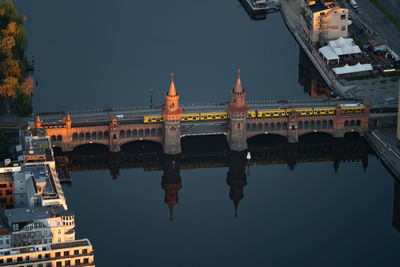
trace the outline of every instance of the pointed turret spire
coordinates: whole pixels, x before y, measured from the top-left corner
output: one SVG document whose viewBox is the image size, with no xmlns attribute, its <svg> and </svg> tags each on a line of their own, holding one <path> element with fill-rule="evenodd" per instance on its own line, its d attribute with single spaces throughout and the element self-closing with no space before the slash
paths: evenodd
<svg viewBox="0 0 400 267">
<path fill-rule="evenodd" d="M 240 78 L 240 69 L 238 69 L 237 74 L 238 72 L 238 77 L 234 90 L 235 93 L 242 93 L 243 91 L 243 90 Z"/>
<path fill-rule="evenodd" d="M 235 215 L 234 215 L 236 219 L 238 215 L 238 210 L 239 200 L 237 200 L 235 201 L 234 202 Z"/>
<path fill-rule="evenodd" d="M 69 113 L 67 113 L 67 121 L 71 121 L 71 119 Z"/>
<path fill-rule="evenodd" d="M 171 83 L 170 88 L 168 94 L 170 96 L 174 96 L 176 95 L 176 91 L 173 78 L 174 77 L 174 73 L 171 73 Z"/>
<path fill-rule="evenodd" d="M 39 116 L 38 114 L 36 120 L 35 124 L 35 128 L 41 128 L 41 121 L 39 117 Z"/>
<path fill-rule="evenodd" d="M 174 203 L 170 203 L 172 202 L 168 203 L 170 212 L 170 221 L 173 221 L 173 215 Z"/>
</svg>

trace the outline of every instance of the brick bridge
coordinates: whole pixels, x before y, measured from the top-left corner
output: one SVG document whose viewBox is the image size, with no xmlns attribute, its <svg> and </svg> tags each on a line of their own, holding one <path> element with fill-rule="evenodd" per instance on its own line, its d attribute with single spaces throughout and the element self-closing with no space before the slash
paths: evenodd
<svg viewBox="0 0 400 267">
<path fill-rule="evenodd" d="M 59 114 L 42 114 L 37 116 L 35 124 L 36 128 L 45 128 L 54 146 L 59 147 L 64 151 L 70 151 L 79 146 L 93 143 L 106 145 L 111 152 L 118 152 L 122 146 L 128 142 L 146 140 L 161 143 L 166 154 L 181 154 L 181 138 L 187 136 L 225 134 L 231 150 L 242 151 L 247 149 L 247 139 L 257 135 L 274 134 L 283 136 L 291 143 L 296 143 L 301 135 L 318 132 L 328 133 L 334 137 L 342 137 L 349 132 L 357 132 L 362 135 L 367 131 L 370 114 L 369 106 L 353 102 L 332 100 L 328 99 L 322 100 L 263 101 L 245 102 L 246 93 L 242 86 L 239 75 L 235 86 L 231 91 L 231 101 L 226 103 L 193 105 L 179 105 L 179 96 L 172 77 L 169 91 L 165 93 L 166 102 L 163 106 L 153 107 L 95 110 L 83 112 L 71 112 L 61 118 Z M 344 106 L 362 106 L 362 111 L 356 112 L 343 112 Z M 259 116 L 259 111 L 267 111 L 271 111 L 270 116 Z M 144 120 L 146 116 L 152 116 L 157 119 L 148 122 Z M 208 113 L 208 118 L 202 119 L 200 115 Z M 193 118 L 188 118 L 191 113 Z M 193 114 L 197 114 L 197 120 Z"/>
</svg>

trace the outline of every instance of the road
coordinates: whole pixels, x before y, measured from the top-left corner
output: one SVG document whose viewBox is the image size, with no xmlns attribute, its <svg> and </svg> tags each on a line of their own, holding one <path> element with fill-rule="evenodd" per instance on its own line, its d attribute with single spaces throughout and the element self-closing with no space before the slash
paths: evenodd
<svg viewBox="0 0 400 267">
<path fill-rule="evenodd" d="M 376 33 L 372 38 L 382 44 L 387 44 L 398 55 L 400 55 L 400 29 L 398 28 L 392 23 L 378 10 L 371 3 L 369 0 L 361 0 L 357 1 L 357 2 L 362 13 L 358 14 L 348 3 L 346 0 L 342 0 L 342 3 L 348 7 L 350 15 L 358 20 L 367 27 L 370 32 Z M 396 0 L 380 1 L 385 8 L 393 14 L 396 18 L 400 17 L 400 9 L 399 5 L 400 1 Z M 397 9 L 399 11 L 396 13 Z"/>
</svg>

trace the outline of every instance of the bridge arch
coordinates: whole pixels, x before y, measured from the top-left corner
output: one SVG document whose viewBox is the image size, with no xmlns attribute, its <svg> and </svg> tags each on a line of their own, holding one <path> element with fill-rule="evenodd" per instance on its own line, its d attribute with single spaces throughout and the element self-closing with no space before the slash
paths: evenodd
<svg viewBox="0 0 400 267">
<path fill-rule="evenodd" d="M 96 132 L 92 132 L 91 134 L 91 138 L 92 140 L 96 140 L 97 139 L 97 135 Z"/>
<path fill-rule="evenodd" d="M 84 139 L 84 133 L 82 132 L 80 133 L 79 134 L 79 141 L 83 141 Z"/>
<path fill-rule="evenodd" d="M 105 144 L 100 143 L 96 142 L 91 142 L 93 143 L 89 143 L 79 144 L 73 147 L 73 151 L 77 151 L 82 152 L 82 151 L 87 152 L 97 152 L 95 153 L 102 151 L 100 152 L 105 152 L 109 150 L 107 145 Z"/>
<path fill-rule="evenodd" d="M 305 133 L 299 134 L 299 142 L 312 143 L 316 142 L 318 143 L 322 143 L 332 139 L 333 137 L 332 133 L 331 133 L 327 131 L 319 130 L 315 132 L 314 131 Z"/>
<path fill-rule="evenodd" d="M 85 140 L 88 141 L 90 140 L 90 135 L 91 137 L 90 132 L 86 132 L 85 135 Z"/>
<path fill-rule="evenodd" d="M 130 140 L 126 140 L 122 142 L 120 142 L 120 146 L 123 147 L 130 146 L 131 144 L 140 143 L 151 143 L 162 144 L 162 140 L 154 139 L 141 138 L 141 139 Z"/>
<path fill-rule="evenodd" d="M 258 133 L 260 134 L 255 134 L 247 138 L 248 145 L 251 146 L 257 147 L 262 146 L 260 147 L 279 145 L 277 144 L 287 143 L 287 137 L 281 134 L 277 133 L 267 133 L 269 134 L 262 133 Z"/>
<path fill-rule="evenodd" d="M 120 134 L 120 138 L 125 138 L 125 131 L 123 130 L 121 130 L 119 136 Z"/>
</svg>

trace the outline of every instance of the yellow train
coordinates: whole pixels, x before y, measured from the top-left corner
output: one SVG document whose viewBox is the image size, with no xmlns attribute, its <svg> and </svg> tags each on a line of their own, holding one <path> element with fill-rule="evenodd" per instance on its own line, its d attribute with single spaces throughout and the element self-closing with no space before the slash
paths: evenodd
<svg viewBox="0 0 400 267">
<path fill-rule="evenodd" d="M 182 117 L 181 121 L 188 121 L 199 120 L 199 113 L 186 113 L 182 115 Z"/>
<path fill-rule="evenodd" d="M 309 116 L 328 115 L 332 115 L 336 114 L 336 107 L 319 107 L 317 108 L 300 108 L 296 109 L 292 108 L 268 109 L 262 110 L 249 110 L 247 114 L 247 118 L 264 117 L 287 117 L 290 113 L 295 112 L 300 116 Z M 206 112 L 204 113 L 183 113 L 181 121 L 213 120 L 221 120 L 229 118 L 227 112 Z M 341 112 L 346 114 L 351 113 L 362 113 L 366 111 L 366 107 L 362 104 L 341 104 Z M 150 123 L 163 122 L 163 118 L 162 115 L 152 115 L 144 117 L 144 123 Z"/>
<path fill-rule="evenodd" d="M 360 104 L 341 104 L 341 112 L 344 113 L 364 113 L 366 111 L 366 107 L 364 105 Z"/>
<path fill-rule="evenodd" d="M 163 122 L 164 120 L 163 121 L 163 116 L 161 115 L 151 115 L 149 116 L 144 116 L 144 123 L 150 123 Z"/>
<path fill-rule="evenodd" d="M 206 113 L 200 113 L 200 120 L 211 120 L 226 119 L 227 117 L 227 112 L 208 112 Z"/>
</svg>

